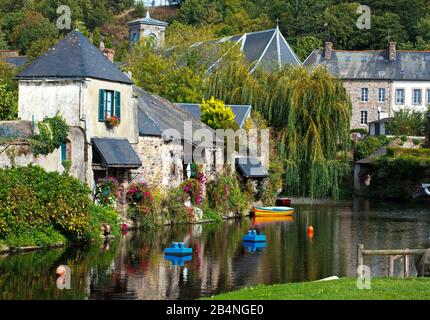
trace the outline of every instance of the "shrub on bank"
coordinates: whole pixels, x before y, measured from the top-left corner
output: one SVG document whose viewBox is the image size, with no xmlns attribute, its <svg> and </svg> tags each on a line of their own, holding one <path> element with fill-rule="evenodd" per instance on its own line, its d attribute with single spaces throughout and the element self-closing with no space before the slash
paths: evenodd
<svg viewBox="0 0 430 320">
<path fill-rule="evenodd" d="M 376 137 L 368 136 L 363 140 L 359 142 L 355 145 L 354 152 L 354 159 L 356 160 L 360 160 L 365 158 L 369 156 L 376 151 L 385 144 L 384 140 Z"/>
<path fill-rule="evenodd" d="M 113 209 L 106 207 L 95 205 L 91 205 L 89 213 L 90 214 L 90 218 L 89 239 L 98 239 L 102 238 L 103 234 L 101 227 L 104 223 L 111 227 L 111 234 L 115 236 L 115 237 L 119 237 L 121 233 L 120 228 L 120 216 L 118 212 Z"/>
<path fill-rule="evenodd" d="M 87 186 L 75 178 L 55 172 L 47 172 L 40 167 L 31 165 L 27 167 L 0 169 L 0 238 L 7 239 L 12 239 L 17 243 L 24 243 L 23 239 L 29 239 L 29 245 L 45 245 L 47 242 L 42 233 L 46 234 L 55 243 L 58 239 L 58 234 L 50 231 L 56 230 L 71 241 L 79 241 L 84 240 L 88 237 L 90 218 L 89 211 L 91 203 L 90 195 L 91 191 Z"/>
</svg>

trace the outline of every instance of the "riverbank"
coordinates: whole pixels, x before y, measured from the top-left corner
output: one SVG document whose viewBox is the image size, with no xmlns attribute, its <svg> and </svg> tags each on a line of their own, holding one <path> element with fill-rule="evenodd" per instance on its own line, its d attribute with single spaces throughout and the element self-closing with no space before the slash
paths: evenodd
<svg viewBox="0 0 430 320">
<path fill-rule="evenodd" d="M 430 300 L 430 278 L 375 278 L 371 279 L 371 290 L 361 290 L 356 287 L 356 278 L 343 278 L 338 280 L 317 282 L 313 282 L 291 283 L 275 285 L 260 285 L 217 295 L 206 299 L 221 300 L 405 300 L 409 299 L 414 300 Z"/>
</svg>

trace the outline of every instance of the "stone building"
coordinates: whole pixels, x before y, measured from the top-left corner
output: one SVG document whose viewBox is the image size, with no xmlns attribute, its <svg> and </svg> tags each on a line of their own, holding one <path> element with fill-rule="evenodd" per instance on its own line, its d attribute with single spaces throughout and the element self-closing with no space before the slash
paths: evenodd
<svg viewBox="0 0 430 320">
<path fill-rule="evenodd" d="M 216 141 L 200 141 L 196 133 L 201 129 L 214 134 L 213 130 L 196 119 L 192 121 L 192 116 L 161 97 L 149 94 L 134 85 L 130 79 L 115 66 L 109 58 L 78 31 L 73 31 L 17 75 L 19 86 L 19 100 L 18 104 L 20 121 L 0 122 L 0 168 L 13 165 L 24 166 L 32 163 L 37 164 L 49 171 L 63 172 L 63 160 L 71 160 L 70 174 L 78 178 L 93 188 L 99 178 L 114 176 L 125 188 L 133 181 L 146 181 L 158 186 L 168 187 L 177 185 L 190 175 L 190 165 L 194 162 L 192 156 L 196 150 L 201 151 L 203 167 L 208 178 L 214 178 L 216 174 L 215 155 L 222 156 L 222 149 L 216 147 Z M 70 127 L 67 139 L 59 149 L 46 156 L 34 156 L 27 139 L 38 132 L 38 123 L 46 118 L 52 117 L 59 113 Z M 116 126 L 109 125 L 109 119 L 115 117 L 120 121 Z M 188 122 L 192 125 L 188 132 L 185 127 Z"/>
<path fill-rule="evenodd" d="M 165 42 L 165 31 L 168 25 L 168 23 L 151 18 L 148 10 L 145 17 L 135 20 L 128 23 L 129 31 L 129 48 L 131 49 L 134 44 L 145 37 L 153 38 L 154 44 L 158 47 L 163 47 Z"/>
<path fill-rule="evenodd" d="M 334 75 L 342 79 L 346 90 L 350 96 L 353 108 L 351 123 L 351 128 L 367 128 L 370 122 L 394 116 L 394 113 L 405 107 L 410 107 L 418 111 L 425 111 L 430 101 L 430 52 L 397 50 L 394 42 L 389 43 L 387 50 L 372 50 L 356 51 L 334 50 L 332 43 L 326 42 L 324 50 L 314 50 L 304 62 L 305 66 L 313 67 L 319 65 L 324 65 Z"/>
</svg>

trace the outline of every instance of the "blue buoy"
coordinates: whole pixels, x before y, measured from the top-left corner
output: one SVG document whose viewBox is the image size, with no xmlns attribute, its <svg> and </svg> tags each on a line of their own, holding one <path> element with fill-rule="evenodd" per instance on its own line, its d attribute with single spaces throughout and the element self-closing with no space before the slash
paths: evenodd
<svg viewBox="0 0 430 320">
<path fill-rule="evenodd" d="M 171 247 L 166 248 L 164 249 L 164 253 L 167 255 L 172 255 L 179 256 L 192 255 L 192 248 L 187 248 L 184 242 L 173 242 L 171 246 Z"/>
<path fill-rule="evenodd" d="M 266 242 L 255 242 L 243 241 L 242 244 L 250 253 L 261 252 L 266 248 Z"/>
<path fill-rule="evenodd" d="M 247 234 L 243 236 L 243 241 L 246 242 L 266 242 L 266 236 L 262 234 L 257 234 L 257 231 L 255 230 L 249 230 Z"/>
<path fill-rule="evenodd" d="M 182 256 L 175 255 L 171 255 L 165 254 L 164 257 L 164 259 L 171 261 L 173 266 L 183 266 L 186 264 L 184 263 L 192 260 L 192 255 Z"/>
</svg>

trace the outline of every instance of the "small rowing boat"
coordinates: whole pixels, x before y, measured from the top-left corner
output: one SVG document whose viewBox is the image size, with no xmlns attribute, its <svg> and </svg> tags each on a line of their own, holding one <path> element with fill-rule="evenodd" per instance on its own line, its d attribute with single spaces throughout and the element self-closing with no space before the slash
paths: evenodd
<svg viewBox="0 0 430 320">
<path fill-rule="evenodd" d="M 258 216 L 254 217 L 253 225 L 259 225 L 264 224 L 288 222 L 294 221 L 294 217 L 291 215 L 289 216 Z"/>
<path fill-rule="evenodd" d="M 294 212 L 294 208 L 288 207 L 254 207 L 254 214 L 256 217 L 261 216 L 268 217 L 289 216 L 293 214 Z"/>
</svg>

